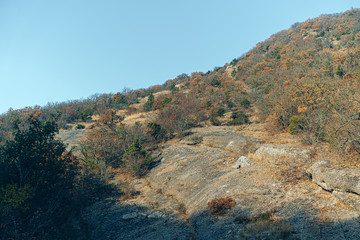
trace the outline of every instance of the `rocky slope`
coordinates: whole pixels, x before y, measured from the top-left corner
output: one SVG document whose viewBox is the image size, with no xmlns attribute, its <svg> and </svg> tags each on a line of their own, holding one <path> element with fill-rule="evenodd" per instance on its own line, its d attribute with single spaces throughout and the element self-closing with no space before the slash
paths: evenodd
<svg viewBox="0 0 360 240">
<path fill-rule="evenodd" d="M 359 185 L 358 170 L 334 169 L 338 159 L 326 153 L 324 146 L 312 147 L 301 144 L 298 138 L 291 135 L 282 133 L 270 134 L 268 124 L 253 123 L 245 127 L 211 126 L 192 129 L 188 136 L 181 139 L 174 139 L 162 145 L 153 155 L 157 161 L 157 165 L 152 169 L 145 179 L 130 179 L 132 191 L 136 193 L 133 199 L 122 200 L 117 196 L 99 200 L 84 212 L 83 216 L 93 227 L 93 239 L 331 239 L 356 239 L 360 238 Z M 212 216 L 207 205 L 213 198 L 231 197 L 237 204 L 223 216 Z M 123 178 L 115 175 L 114 182 Z"/>
</svg>

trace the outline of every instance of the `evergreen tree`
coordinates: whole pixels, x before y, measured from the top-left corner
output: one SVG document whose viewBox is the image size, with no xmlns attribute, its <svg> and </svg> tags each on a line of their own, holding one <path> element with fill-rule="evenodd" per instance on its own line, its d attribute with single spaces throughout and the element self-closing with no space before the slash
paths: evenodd
<svg viewBox="0 0 360 240">
<path fill-rule="evenodd" d="M 148 98 L 147 102 L 144 104 L 143 109 L 145 111 L 151 111 L 155 101 L 154 95 L 151 93 Z"/>
<path fill-rule="evenodd" d="M 152 159 L 146 151 L 141 145 L 138 138 L 135 138 L 132 144 L 127 148 L 123 157 L 123 161 L 125 164 L 129 169 L 133 175 L 138 176 L 142 176 L 146 174 L 146 173 L 150 168 L 152 164 Z"/>
</svg>

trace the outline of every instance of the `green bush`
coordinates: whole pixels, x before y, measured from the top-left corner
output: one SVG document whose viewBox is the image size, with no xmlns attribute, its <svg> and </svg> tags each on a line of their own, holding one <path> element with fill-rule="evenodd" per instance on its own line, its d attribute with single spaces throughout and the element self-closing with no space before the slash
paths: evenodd
<svg viewBox="0 0 360 240">
<path fill-rule="evenodd" d="M 294 116 L 292 116 L 289 121 L 289 133 L 291 134 L 295 134 L 302 131 L 303 129 L 303 120 L 304 120 L 302 116 L 296 115 Z"/>
<path fill-rule="evenodd" d="M 210 85 L 214 87 L 218 87 L 221 86 L 221 81 L 217 79 L 212 79 L 210 83 Z"/>
<path fill-rule="evenodd" d="M 77 124 L 75 128 L 76 129 L 85 129 L 85 125 L 81 124 Z"/>
<path fill-rule="evenodd" d="M 207 101 L 206 104 L 206 108 L 205 106 L 206 110 L 210 110 L 210 109 L 212 106 L 212 102 L 211 101 Z"/>
<path fill-rule="evenodd" d="M 137 176 L 142 176 L 146 174 L 150 168 L 153 162 L 152 158 L 149 155 L 143 147 L 141 146 L 138 138 L 135 138 L 133 142 L 126 150 L 122 160 L 130 171 L 132 175 Z"/>
<path fill-rule="evenodd" d="M 161 103 L 161 108 L 163 108 L 169 103 L 173 100 L 172 99 L 171 97 L 165 97 Z"/>
<path fill-rule="evenodd" d="M 250 101 L 246 98 L 240 100 L 240 105 L 245 108 L 247 108 L 245 109 L 249 108 L 250 104 Z"/>
<path fill-rule="evenodd" d="M 229 126 L 232 125 L 240 125 L 249 123 L 249 119 L 245 112 L 241 111 L 237 112 L 233 112 L 231 117 L 232 117 L 233 120 L 230 121 L 225 124 Z"/>
<path fill-rule="evenodd" d="M 160 126 L 162 125 L 152 122 L 150 124 L 149 122 L 147 126 L 148 128 L 148 132 L 152 138 L 156 140 L 156 141 L 160 141 L 164 139 L 166 137 L 166 133 L 164 129 Z"/>
<path fill-rule="evenodd" d="M 343 77 L 344 73 L 344 71 L 340 65 L 339 64 L 335 73 L 337 75 L 340 77 Z"/>
<path fill-rule="evenodd" d="M 0 212 L 4 214 L 11 212 L 15 210 L 19 210 L 23 212 L 27 211 L 29 208 L 29 201 L 33 196 L 34 195 L 33 190 L 28 184 L 24 186 L 19 186 L 16 184 L 8 184 L 0 189 Z"/>
<path fill-rule="evenodd" d="M 78 115 L 79 118 L 83 121 L 85 121 L 91 117 L 94 111 L 94 110 L 87 108 L 86 108 L 82 110 Z"/>
<path fill-rule="evenodd" d="M 155 101 L 154 95 L 151 93 L 148 98 L 147 102 L 144 104 L 143 109 L 143 110 L 147 112 L 150 111 L 151 111 Z"/>
<path fill-rule="evenodd" d="M 226 112 L 224 108 L 220 107 L 216 110 L 215 115 L 216 116 L 223 116 L 225 113 Z"/>
<path fill-rule="evenodd" d="M 237 65 L 236 64 L 239 60 L 236 58 L 234 58 L 230 63 L 230 65 L 235 66 L 233 65 Z"/>
<path fill-rule="evenodd" d="M 217 116 L 211 115 L 210 117 L 210 121 L 212 125 L 217 126 L 219 126 L 221 124 L 220 121 L 215 117 Z"/>
<path fill-rule="evenodd" d="M 322 31 L 320 33 L 315 36 L 316 37 L 324 37 L 325 33 L 326 32 Z"/>
<path fill-rule="evenodd" d="M 0 235 L 5 239 L 34 239 L 29 236 L 47 236 L 48 239 L 58 239 L 59 234 L 65 236 L 61 229 L 76 212 L 81 209 L 77 205 L 75 194 L 75 185 L 78 173 L 77 166 L 77 159 L 70 153 L 66 152 L 66 146 L 59 140 L 55 139 L 55 135 L 57 128 L 55 122 L 49 121 L 42 123 L 32 116 L 20 125 L 16 124 L 14 128 L 13 140 L 7 141 L 5 145 L 0 147 Z"/>
</svg>

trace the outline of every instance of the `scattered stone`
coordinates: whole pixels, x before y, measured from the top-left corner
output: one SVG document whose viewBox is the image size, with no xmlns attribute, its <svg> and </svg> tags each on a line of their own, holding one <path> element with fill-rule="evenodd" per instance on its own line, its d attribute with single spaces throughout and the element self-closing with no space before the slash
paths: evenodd
<svg viewBox="0 0 360 240">
<path fill-rule="evenodd" d="M 138 217 L 138 213 L 136 212 L 131 212 L 133 213 L 126 214 L 125 213 L 122 217 L 123 220 L 130 220 Z"/>
<path fill-rule="evenodd" d="M 254 165 L 255 164 L 253 160 L 248 158 L 244 156 L 241 156 L 237 161 L 235 165 L 232 166 L 232 168 L 239 169 L 241 166 L 241 168 Z"/>
<path fill-rule="evenodd" d="M 143 217 L 147 217 L 147 214 L 145 213 L 141 213 L 143 212 L 139 213 L 139 215 Z"/>
<path fill-rule="evenodd" d="M 146 217 L 151 218 L 163 218 L 167 216 L 163 213 L 159 211 L 156 211 L 151 213 Z"/>
<path fill-rule="evenodd" d="M 180 141 L 180 143 L 188 145 L 196 145 L 202 142 L 203 141 L 203 137 L 199 136 L 191 136 L 189 137 L 184 139 Z"/>
</svg>

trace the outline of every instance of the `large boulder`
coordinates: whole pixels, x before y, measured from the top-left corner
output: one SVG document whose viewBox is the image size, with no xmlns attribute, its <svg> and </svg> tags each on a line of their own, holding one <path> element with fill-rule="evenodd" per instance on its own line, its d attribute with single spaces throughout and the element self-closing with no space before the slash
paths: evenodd
<svg viewBox="0 0 360 240">
<path fill-rule="evenodd" d="M 282 144 L 263 144 L 262 146 L 255 151 L 254 156 L 255 157 L 261 160 L 267 160 L 275 164 L 280 164 L 288 160 L 294 163 L 300 164 L 302 163 L 306 163 L 309 159 L 310 161 L 312 153 L 311 150 L 303 147 L 293 146 Z"/>
<path fill-rule="evenodd" d="M 310 169 L 312 174 L 312 178 L 314 182 L 323 188 L 329 191 L 339 191 L 353 193 L 360 195 L 360 169 L 344 169 L 331 167 L 326 161 L 319 161 L 312 165 Z"/>
</svg>

